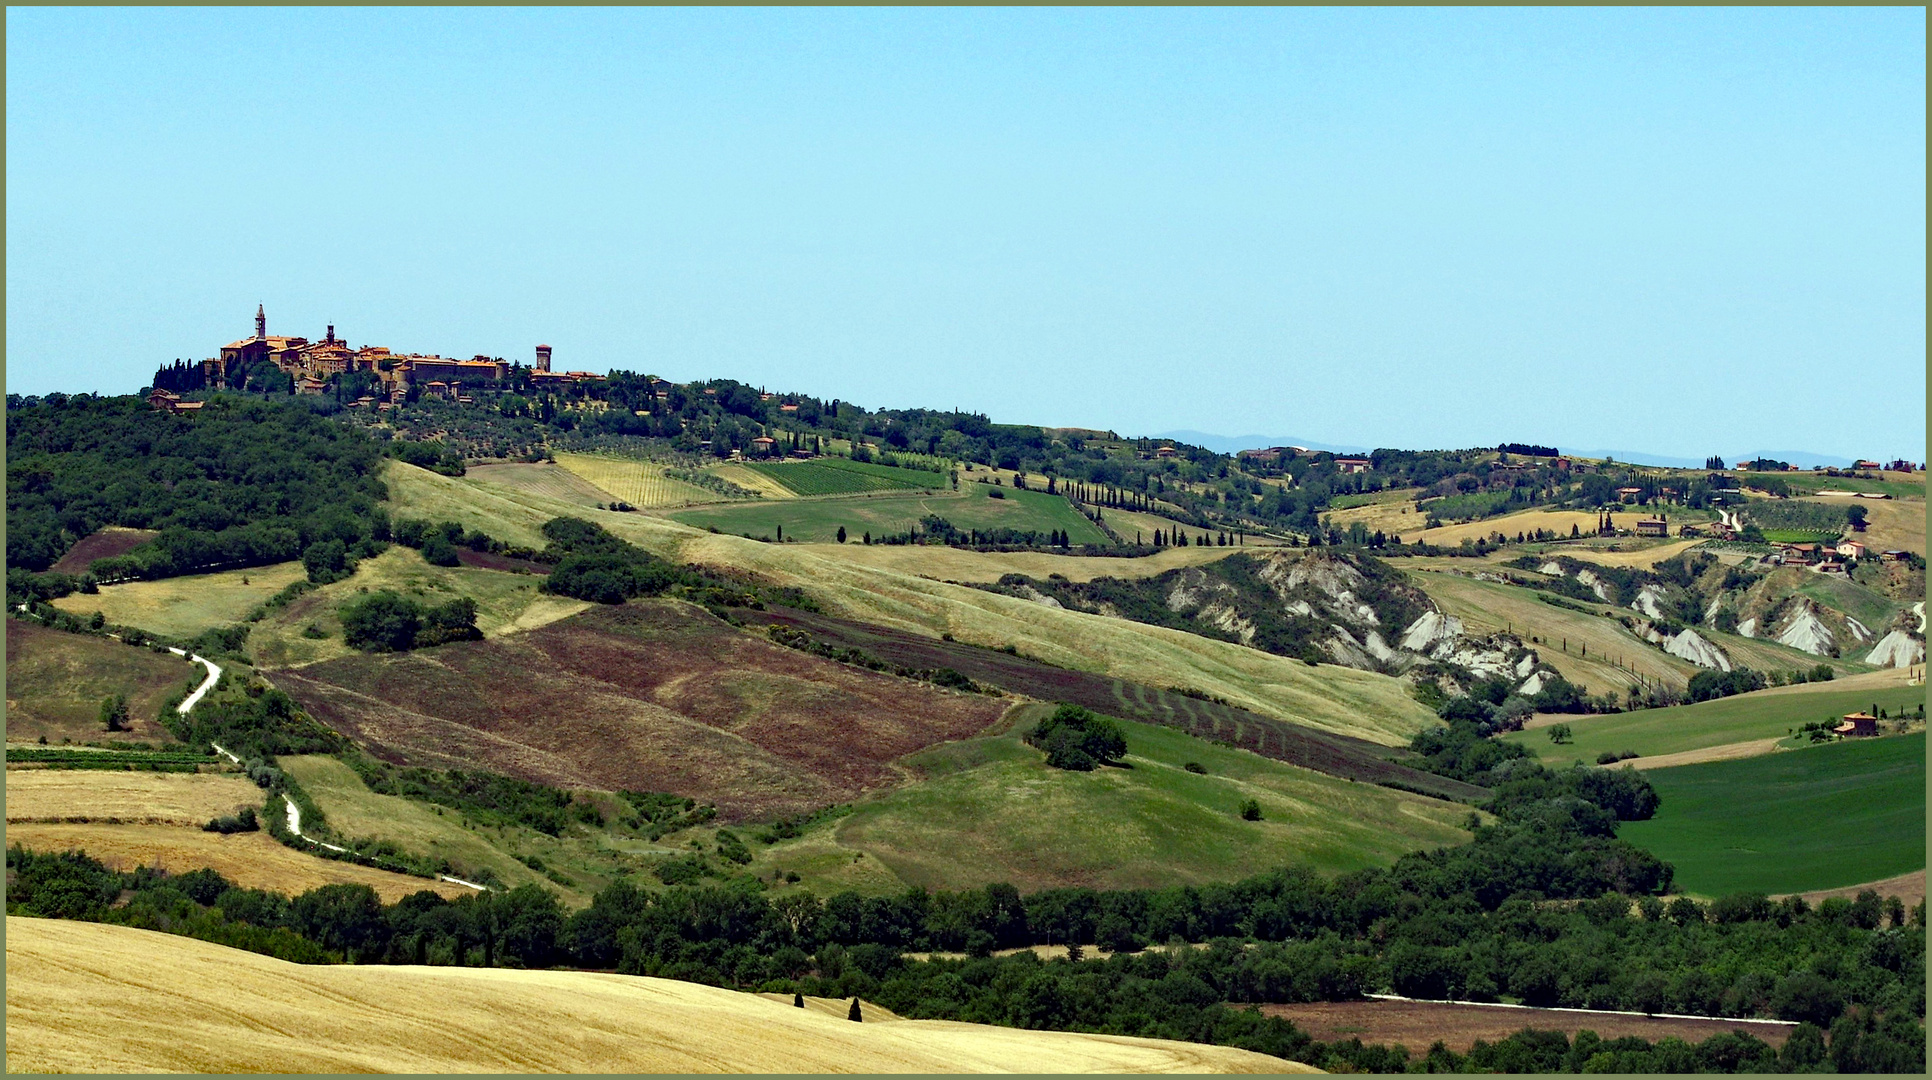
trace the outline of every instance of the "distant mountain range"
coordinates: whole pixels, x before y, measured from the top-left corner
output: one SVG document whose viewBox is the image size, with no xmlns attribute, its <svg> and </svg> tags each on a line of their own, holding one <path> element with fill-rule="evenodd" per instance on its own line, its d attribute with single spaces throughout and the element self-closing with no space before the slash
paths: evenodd
<svg viewBox="0 0 1932 1080">
<path fill-rule="evenodd" d="M 1372 448 L 1358 445 L 1329 443 L 1297 436 L 1277 435 L 1245 435 L 1232 437 L 1187 430 L 1159 432 L 1155 437 L 1201 446 L 1219 453 L 1233 453 L 1239 450 L 1291 445 L 1337 453 L 1368 453 Z M 1698 468 L 1704 465 L 1705 458 L 1681 458 L 1630 450 L 1558 447 L 1564 454 L 1588 458 L 1611 457 L 1618 461 L 1659 467 Z M 1727 464 L 1763 457 L 1788 463 L 1801 468 L 1820 466 L 1849 467 L 1856 459 L 1805 451 L 1779 450 L 1756 450 L 1724 456 Z"/>
</svg>

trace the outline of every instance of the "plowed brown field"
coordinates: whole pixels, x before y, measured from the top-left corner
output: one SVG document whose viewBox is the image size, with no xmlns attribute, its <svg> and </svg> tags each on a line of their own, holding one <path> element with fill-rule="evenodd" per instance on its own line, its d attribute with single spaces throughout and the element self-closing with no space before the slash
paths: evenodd
<svg viewBox="0 0 1932 1080">
<path fill-rule="evenodd" d="M 727 818 L 797 811 L 852 799 L 902 779 L 889 762 L 909 752 L 983 731 L 1005 712 L 1003 699 L 942 690 L 782 648 L 722 622 L 695 606 L 671 601 L 647 601 L 596 609 L 508 639 L 458 644 L 399 656 L 357 656 L 278 673 L 273 677 L 315 716 L 390 760 L 450 768 L 480 768 L 562 786 L 667 791 L 715 802 Z"/>
</svg>

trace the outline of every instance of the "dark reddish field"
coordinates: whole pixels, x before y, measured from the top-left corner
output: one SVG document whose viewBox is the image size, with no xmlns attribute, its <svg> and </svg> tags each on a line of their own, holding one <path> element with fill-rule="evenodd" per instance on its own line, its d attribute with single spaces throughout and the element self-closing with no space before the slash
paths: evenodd
<svg viewBox="0 0 1932 1080">
<path fill-rule="evenodd" d="M 950 691 L 837 663 L 769 643 L 688 604 L 660 600 L 601 607 L 511 638 L 454 644 L 403 655 L 362 655 L 272 674 L 313 715 L 389 761 L 459 769 L 482 769 L 563 786 L 665 791 L 713 802 L 731 820 L 793 813 L 844 801 L 902 781 L 893 759 L 937 743 L 976 735 L 1002 717 L 1006 699 Z"/>
<path fill-rule="evenodd" d="M 1477 1039 L 1493 1044 L 1525 1028 L 1563 1032 L 1572 1040 L 1578 1031 L 1589 1029 L 1605 1039 L 1635 1036 L 1653 1042 L 1670 1036 L 1694 1043 L 1724 1032 L 1741 1031 L 1775 1047 L 1781 1047 L 1792 1031 L 1791 1025 L 1740 1020 L 1685 1020 L 1644 1016 L 1419 1002 L 1373 1000 L 1369 1001 L 1260 1005 L 1263 1014 L 1287 1018 L 1318 1041 L 1330 1042 L 1358 1037 L 1364 1044 L 1404 1044 L 1415 1057 L 1424 1054 L 1433 1043 L 1440 1040 L 1456 1053 L 1467 1053 Z"/>
<path fill-rule="evenodd" d="M 1178 728 L 1202 738 L 1225 742 L 1287 763 L 1362 782 L 1387 783 L 1443 798 L 1466 800 L 1488 797 L 1485 789 L 1411 768 L 1391 759 L 1405 752 L 1389 747 L 1264 716 L 1249 711 L 1103 675 L 1060 668 L 1004 652 L 923 637 L 877 626 L 786 609 L 744 612 L 746 624 L 781 623 L 806 632 L 826 644 L 855 649 L 912 669 L 953 668 L 979 683 L 1047 701 L 1069 701 L 1108 715 Z"/>
<path fill-rule="evenodd" d="M 79 540 L 51 567 L 53 571 L 76 575 L 83 574 L 93 560 L 121 555 L 159 536 L 157 531 L 122 529 L 107 530 L 103 529 Z"/>
</svg>

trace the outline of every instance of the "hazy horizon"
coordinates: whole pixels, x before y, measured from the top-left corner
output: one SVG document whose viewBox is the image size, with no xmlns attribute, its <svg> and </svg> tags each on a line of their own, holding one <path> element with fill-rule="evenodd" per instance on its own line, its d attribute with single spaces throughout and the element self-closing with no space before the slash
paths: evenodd
<svg viewBox="0 0 1932 1080">
<path fill-rule="evenodd" d="M 1361 446 L 1450 447 L 1520 441 L 1691 458 L 1778 445 L 1844 457 L 1925 458 L 1923 9 L 1315 10 L 18 9 L 8 15 L 8 391 L 134 391 L 163 363 L 211 356 L 266 306 L 270 331 L 453 355 L 528 360 L 536 342 L 554 345 L 557 367 L 727 378 L 882 407 L 967 408 L 1006 422 L 1157 432 L 1282 433 Z M 264 76 L 255 56 L 306 57 L 292 75 Z"/>
</svg>

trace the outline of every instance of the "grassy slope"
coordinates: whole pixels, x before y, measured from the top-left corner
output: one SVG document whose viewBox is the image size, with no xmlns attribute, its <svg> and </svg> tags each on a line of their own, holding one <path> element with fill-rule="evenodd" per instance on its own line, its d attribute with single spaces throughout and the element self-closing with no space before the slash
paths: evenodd
<svg viewBox="0 0 1932 1080">
<path fill-rule="evenodd" d="M 842 545 L 815 545 L 815 552 L 857 565 L 947 581 L 991 584 L 1006 574 L 1016 573 L 1040 579 L 1056 573 L 1074 582 L 1087 582 L 1099 577 L 1136 578 L 1155 576 L 1171 569 L 1213 562 L 1248 548 L 1199 547 L 1167 548 L 1154 555 L 1135 558 L 1086 557 L 1033 551 L 983 552 L 948 547 L 897 545 L 868 545 L 849 543 Z"/>
<path fill-rule="evenodd" d="M 111 740 L 170 741 L 171 735 L 155 720 L 166 698 L 175 690 L 200 677 L 204 670 L 170 654 L 126 646 L 108 639 L 57 631 L 11 617 L 6 622 L 6 727 L 8 740 L 31 742 L 44 736 L 51 742 Z M 114 694 L 128 695 L 132 731 L 111 735 L 103 730 L 99 718 L 100 701 Z"/>
<path fill-rule="evenodd" d="M 979 485 L 963 485 L 961 491 L 912 494 L 885 492 L 854 496 L 832 496 L 682 511 L 669 515 L 675 520 L 699 529 L 715 528 L 729 534 L 775 535 L 775 529 L 783 525 L 787 539 L 809 542 L 834 542 L 838 528 L 844 527 L 850 539 L 869 533 L 879 537 L 903 532 L 928 515 L 939 515 L 961 529 L 1066 530 L 1074 544 L 1111 542 L 1062 498 L 1039 492 L 992 489 Z M 987 490 L 1001 491 L 1003 499 L 988 498 Z"/>
<path fill-rule="evenodd" d="M 1891 549 L 1911 550 L 1924 556 L 1926 549 L 1927 510 L 1922 488 L 1917 499 L 1871 500 L 1845 496 L 1822 496 L 1818 501 L 1837 507 L 1860 505 L 1867 510 L 1867 530 L 1863 533 L 1854 533 L 1853 538 L 1865 543 L 1870 551 L 1876 552 Z"/>
<path fill-rule="evenodd" d="M 1655 770 L 1645 774 L 1663 799 L 1656 819 L 1624 824 L 1619 835 L 1675 864 L 1678 884 L 1687 891 L 1710 896 L 1745 890 L 1778 893 L 1838 887 L 1884 878 L 1925 867 L 1925 735 L 1915 735 L 1845 742 L 1755 758 Z"/>
<path fill-rule="evenodd" d="M 923 779 L 858 807 L 852 814 L 796 842 L 782 843 L 762 853 L 755 871 L 795 870 L 811 888 L 857 887 L 886 892 L 910 884 L 946 889 L 1008 880 L 1024 890 L 1067 885 L 1120 888 L 1232 880 L 1291 862 L 1331 873 L 1386 863 L 1412 849 L 1463 842 L 1466 806 L 1338 779 L 1209 743 L 1173 729 L 1124 721 L 1131 768 L 1078 773 L 1052 769 L 1017 734 L 1032 723 L 1028 716 L 1009 733 L 948 744 L 901 760 Z M 858 852 L 878 860 L 893 877 L 855 885 L 845 865 Z M 1250 797 L 1261 802 L 1265 820 L 1250 823 L 1239 818 L 1239 806 Z M 1190 760 L 1206 766 L 1207 776 L 1181 768 Z"/>
<path fill-rule="evenodd" d="M 431 967 L 303 966 L 181 937 L 123 927 L 9 916 L 6 922 L 9 1068 L 29 1072 L 448 1072 L 781 1073 L 1050 1072 L 1307 1072 L 1313 1069 L 1251 1052 L 1196 1044 L 928 1021 L 849 1022 L 840 1014 L 693 983 L 603 973 Z"/>
<path fill-rule="evenodd" d="M 428 604 L 440 604 L 461 595 L 477 601 L 479 627 L 488 637 L 533 628 L 584 610 L 589 603 L 539 593 L 540 577 L 478 568 L 429 566 L 415 550 L 396 545 L 374 559 L 364 560 L 352 577 L 311 592 L 256 624 L 248 643 L 249 653 L 265 666 L 296 666 L 347 655 L 353 652 L 342 640 L 337 610 L 366 591 L 392 589 Z M 312 624 L 329 635 L 321 640 L 304 637 L 302 631 Z"/>
<path fill-rule="evenodd" d="M 205 630 L 233 624 L 290 583 L 305 578 L 305 571 L 298 561 L 278 565 L 150 581 L 129 582 L 101 587 L 97 595 L 72 594 L 52 602 L 58 608 L 82 616 L 102 611 L 108 622 L 137 627 L 157 634 L 188 637 Z"/>
<path fill-rule="evenodd" d="M 450 860 L 458 877 L 486 866 L 510 887 L 533 881 L 551 889 L 553 884 L 506 853 L 495 833 L 467 826 L 460 813 L 370 791 L 351 768 L 330 756 L 310 755 L 282 757 L 280 762 L 321 809 L 330 826 L 340 836 L 352 839 L 372 838 L 386 840 L 413 854 Z M 588 896 L 566 889 L 564 899 L 575 904 L 588 903 Z M 507 830 L 517 835 L 531 830 Z M 519 835 L 511 839 L 528 840 Z"/>
<path fill-rule="evenodd" d="M 1554 745 L 1543 728 L 1517 732 L 1502 737 L 1526 746 L 1548 765 L 1565 765 L 1576 759 L 1594 763 L 1599 753 L 1633 750 L 1646 757 L 1756 740 L 1781 738 L 1800 725 L 1834 718 L 1878 704 L 1890 713 L 1925 701 L 1924 687 L 1898 686 L 1846 690 L 1834 683 L 1810 683 L 1671 708 L 1563 719 L 1573 731 L 1573 743 Z"/>
<path fill-rule="evenodd" d="M 1157 686 L 1185 686 L 1218 695 L 1252 711 L 1393 745 L 1401 745 L 1436 718 L 1409 696 L 1403 683 L 1390 677 L 1328 665 L 1317 667 L 1183 632 L 1050 608 L 1031 602 L 849 563 L 815 545 L 776 545 L 698 532 L 666 520 L 642 515 L 591 511 L 582 513 L 628 539 L 672 559 L 741 568 L 810 591 L 833 614 L 932 636 L 949 631 L 961 641 L 992 645 L 1013 644 L 1024 653 L 1069 668 L 1104 673 Z M 535 496 L 480 494 L 454 480 L 393 462 L 386 477 L 399 512 L 459 521 L 508 540 L 538 543 L 537 529 L 553 515 L 579 511 Z"/>
<path fill-rule="evenodd" d="M 745 467 L 779 482 L 798 495 L 806 496 L 900 489 L 922 489 L 939 490 L 949 486 L 949 479 L 943 474 L 858 462 L 837 458 L 825 458 L 808 461 L 784 462 L 748 462 Z"/>
<path fill-rule="evenodd" d="M 610 501 L 613 496 L 576 475 L 574 471 L 562 466 L 561 455 L 558 464 L 540 463 L 514 463 L 474 465 L 468 469 L 463 479 L 468 483 L 546 496 L 577 505 L 594 507 Z"/>
</svg>

